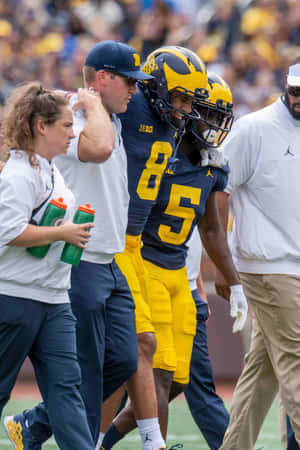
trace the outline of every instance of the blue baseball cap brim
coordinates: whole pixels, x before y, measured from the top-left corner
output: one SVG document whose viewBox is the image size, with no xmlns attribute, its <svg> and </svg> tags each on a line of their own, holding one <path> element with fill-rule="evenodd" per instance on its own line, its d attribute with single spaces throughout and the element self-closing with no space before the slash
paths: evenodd
<svg viewBox="0 0 300 450">
<path fill-rule="evenodd" d="M 148 80 L 153 79 L 153 76 L 150 75 L 144 72 L 139 70 L 140 71 L 117 71 L 114 73 L 118 74 L 131 78 L 138 80 Z"/>
</svg>

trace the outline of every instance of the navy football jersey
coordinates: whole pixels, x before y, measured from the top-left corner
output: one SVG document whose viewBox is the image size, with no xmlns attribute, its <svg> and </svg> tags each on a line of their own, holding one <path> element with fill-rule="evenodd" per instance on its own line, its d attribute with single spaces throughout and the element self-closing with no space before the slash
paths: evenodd
<svg viewBox="0 0 300 450">
<path fill-rule="evenodd" d="M 193 230 L 200 218 L 205 212 L 206 202 L 210 192 L 222 190 L 226 187 L 229 170 L 228 165 L 223 168 L 204 167 L 192 165 L 184 153 L 179 152 L 177 162 L 173 167 L 173 174 L 169 173 L 165 174 L 162 181 L 159 194 L 156 203 L 150 214 L 142 236 L 143 245 L 142 252 L 143 257 L 153 263 L 167 269 L 174 270 L 184 267 L 187 251 L 186 243 L 189 239 Z"/>
<path fill-rule="evenodd" d="M 128 217 L 128 224 L 127 233 L 131 235 L 137 235 L 141 234 L 143 230 L 151 209 L 156 200 L 162 176 L 167 166 L 168 160 L 172 155 L 173 149 L 175 145 L 175 130 L 171 128 L 160 120 L 151 107 L 142 90 L 138 86 L 137 94 L 133 96 L 128 106 L 126 113 L 118 115 L 122 123 L 122 135 L 127 155 L 128 167 L 128 182 L 130 198 Z"/>
</svg>

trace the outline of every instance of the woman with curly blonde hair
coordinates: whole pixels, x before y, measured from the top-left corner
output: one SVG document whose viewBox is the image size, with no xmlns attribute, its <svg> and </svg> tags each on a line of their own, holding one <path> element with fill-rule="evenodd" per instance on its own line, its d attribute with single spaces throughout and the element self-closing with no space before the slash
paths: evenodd
<svg viewBox="0 0 300 450">
<path fill-rule="evenodd" d="M 55 156 L 66 153 L 69 144 L 74 135 L 72 127 L 72 112 L 65 98 L 54 91 L 45 89 L 36 81 L 14 89 L 3 112 L 1 132 L 2 138 L 1 159 L 7 159 L 0 177 L 0 387 L 0 415 L 8 400 L 20 369 L 27 355 L 31 359 L 42 396 L 47 407 L 55 438 L 60 449 L 94 450 L 94 446 L 87 422 L 86 413 L 79 391 L 81 376 L 77 359 L 75 333 L 75 320 L 71 310 L 68 293 L 71 266 L 60 261 L 61 252 L 65 241 L 84 249 L 90 235 L 89 230 L 93 224 L 77 225 L 68 220 L 60 226 L 38 226 L 50 200 L 62 197 L 67 211 L 65 218 L 69 219 L 75 200 L 52 160 Z M 21 436 L 20 448 L 39 448 L 31 441 L 30 445 L 26 442 L 26 424 L 16 417 L 6 417 L 4 421 L 9 437 Z M 50 249 L 42 260 L 30 254 L 25 248 L 50 244 Z"/>
</svg>

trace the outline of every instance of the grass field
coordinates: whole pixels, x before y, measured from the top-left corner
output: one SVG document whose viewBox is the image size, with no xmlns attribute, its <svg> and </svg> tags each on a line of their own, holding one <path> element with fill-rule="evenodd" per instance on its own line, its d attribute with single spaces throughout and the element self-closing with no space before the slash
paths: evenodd
<svg viewBox="0 0 300 450">
<path fill-rule="evenodd" d="M 170 420 L 168 446 L 180 442 L 184 444 L 184 450 L 200 450 L 209 449 L 192 420 L 187 407 L 185 401 L 180 399 L 172 404 L 170 410 Z M 256 446 L 257 449 L 262 447 L 266 450 L 282 450 L 279 434 L 278 403 L 279 402 L 275 401 L 272 408 L 269 413 Z M 37 401 L 26 399 L 11 399 L 5 409 L 3 415 L 12 414 L 21 411 L 34 405 Z M 117 450 L 137 450 L 141 448 L 138 434 L 134 431 L 123 441 L 113 448 Z M 3 425 L 1 423 L 0 432 L 0 450 L 8 450 L 13 448 L 6 435 Z M 53 439 L 51 439 L 43 446 L 43 450 L 57 450 L 58 448 Z"/>
</svg>

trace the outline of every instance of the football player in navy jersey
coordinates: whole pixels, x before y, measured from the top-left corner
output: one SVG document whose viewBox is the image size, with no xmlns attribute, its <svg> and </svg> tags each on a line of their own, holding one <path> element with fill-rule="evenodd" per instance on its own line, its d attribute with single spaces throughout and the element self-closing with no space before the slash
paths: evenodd
<svg viewBox="0 0 300 450">
<path fill-rule="evenodd" d="M 215 387 L 213 370 L 208 350 L 206 323 L 209 316 L 209 308 L 205 296 L 204 288 L 199 275 L 201 256 L 201 244 L 198 230 L 194 229 L 192 236 L 188 243 L 189 247 L 186 262 L 187 271 L 190 287 L 197 311 L 197 326 L 193 346 L 190 368 L 190 381 L 184 392 L 190 410 L 194 420 L 211 450 L 219 449 L 229 422 L 229 414 L 222 400 L 216 392 Z M 209 90 L 209 100 L 212 106 L 201 114 L 209 122 L 212 116 L 219 116 L 218 121 L 219 129 L 208 128 L 204 133 L 200 133 L 194 128 L 197 140 L 196 144 L 200 150 L 201 158 L 201 165 L 223 166 L 227 163 L 222 153 L 216 148 L 225 138 L 230 130 L 233 118 L 231 90 L 225 81 L 217 75 L 208 72 Z"/>
<path fill-rule="evenodd" d="M 233 264 L 225 235 L 219 222 L 214 192 L 224 189 L 227 183 L 228 167 L 212 167 L 223 165 L 216 161 L 217 157 L 209 158 L 211 151 L 218 151 L 214 148 L 227 135 L 232 119 L 228 120 L 228 114 L 222 115 L 213 103 L 201 98 L 196 106 L 202 117 L 190 121 L 190 125 L 180 145 L 177 160 L 164 175 L 156 201 L 152 208 L 142 235 L 143 244 L 142 254 L 151 282 L 148 286 L 148 296 L 152 320 L 155 330 L 157 345 L 153 363 L 157 393 L 160 423 L 163 433 L 166 437 L 168 420 L 168 402 L 184 390 L 189 381 L 189 370 L 194 337 L 196 329 L 196 308 L 189 286 L 185 266 L 187 249 L 186 244 L 195 226 L 198 225 L 201 237 L 208 254 L 220 269 L 232 288 L 231 301 L 231 313 L 237 316 L 235 330 L 241 329 L 246 318 L 247 304 L 238 276 Z M 114 428 L 124 427 L 124 418 L 120 414 L 114 421 Z M 135 426 L 133 416 L 129 419 L 129 411 L 127 411 L 127 432 Z M 204 160 L 201 155 L 203 148 L 211 148 Z M 224 103 L 223 108 L 223 113 L 229 105 Z"/>
<path fill-rule="evenodd" d="M 102 441 L 103 448 L 109 448 L 127 432 L 127 417 L 133 415 L 137 420 L 143 443 L 143 449 L 155 450 L 166 447 L 160 429 L 152 364 L 156 345 L 155 332 L 151 317 L 148 278 L 141 255 L 141 236 L 151 210 L 156 201 L 162 178 L 176 146 L 176 138 L 184 129 L 185 119 L 198 117 L 197 113 L 192 111 L 192 103 L 196 94 L 203 99 L 207 96 L 207 76 L 205 66 L 199 57 L 190 50 L 180 47 L 162 47 L 151 53 L 146 60 L 143 70 L 154 78 L 148 82 L 139 83 L 138 91 L 129 104 L 127 112 L 121 115 L 122 133 L 128 161 L 128 177 L 130 198 L 126 245 L 125 252 L 117 256 L 116 261 L 126 277 L 136 305 L 136 322 L 139 352 L 138 370 L 127 383 L 127 388 L 132 404 L 120 414 L 118 427 L 112 427 L 107 437 Z"/>
<path fill-rule="evenodd" d="M 142 236 L 143 242 L 142 255 L 151 279 L 151 288 L 150 295 L 152 318 L 156 330 L 157 348 L 154 358 L 154 370 L 159 404 L 161 423 L 166 431 L 168 416 L 168 401 L 182 392 L 189 381 L 189 370 L 194 337 L 196 329 L 196 308 L 189 287 L 185 266 L 187 248 L 186 243 L 190 236 L 194 227 L 198 225 L 202 242 L 208 254 L 224 275 L 232 289 L 232 308 L 237 309 L 237 302 L 241 313 L 245 310 L 247 305 L 238 276 L 233 264 L 227 242 L 218 218 L 215 196 L 215 192 L 224 189 L 227 182 L 228 166 L 214 167 L 203 161 L 201 153 L 202 149 L 212 147 L 216 140 L 220 141 L 226 133 L 222 128 L 221 115 L 211 102 L 199 102 L 200 120 L 192 121 L 183 139 L 177 156 L 178 160 L 172 171 L 164 176 L 157 201 L 152 210 Z M 240 317 L 235 327 L 243 325 Z"/>
</svg>

